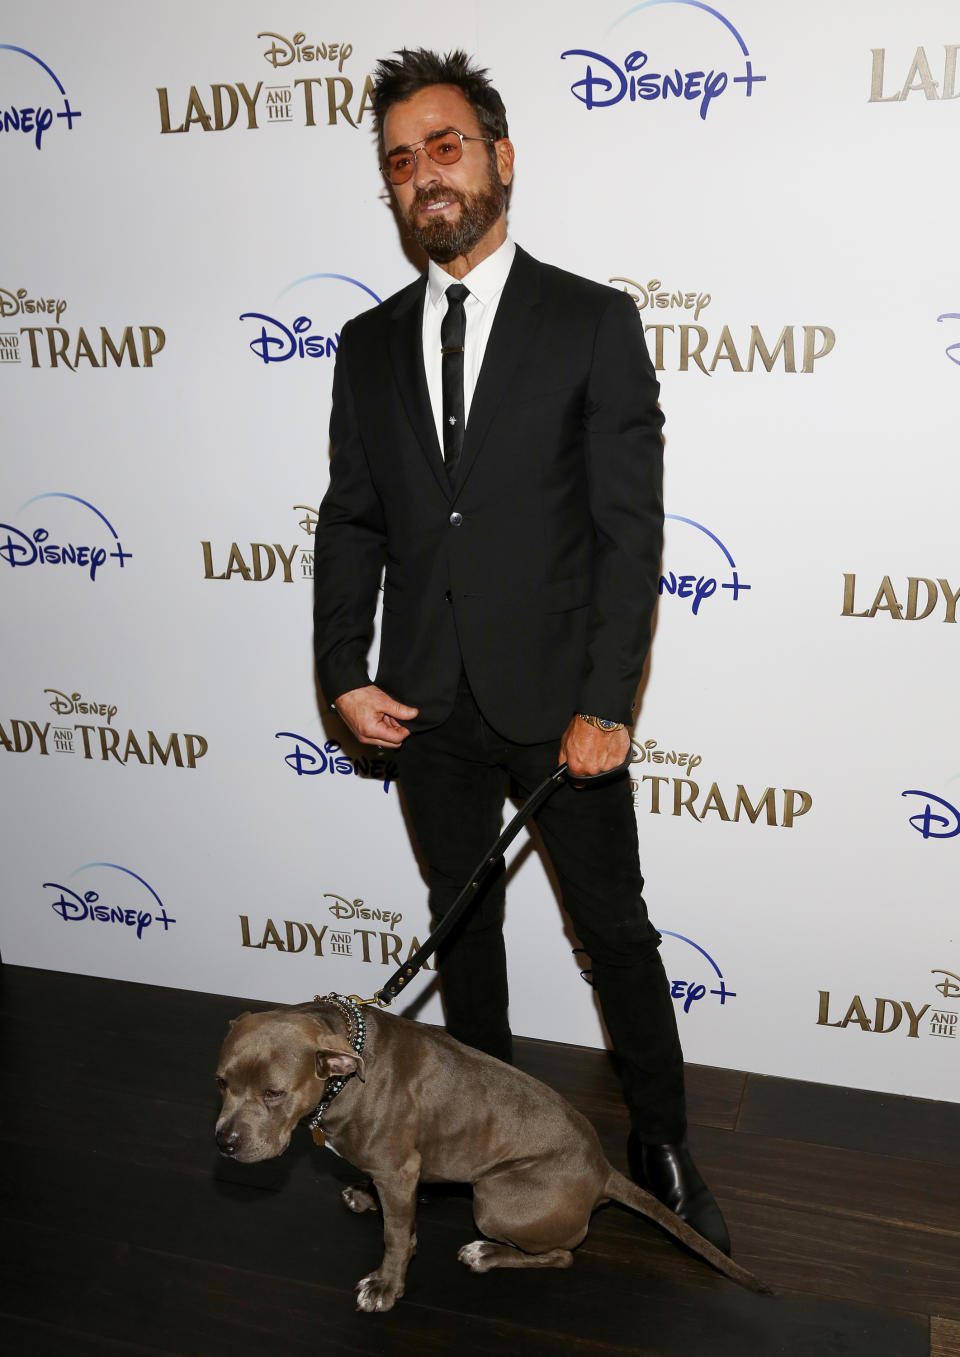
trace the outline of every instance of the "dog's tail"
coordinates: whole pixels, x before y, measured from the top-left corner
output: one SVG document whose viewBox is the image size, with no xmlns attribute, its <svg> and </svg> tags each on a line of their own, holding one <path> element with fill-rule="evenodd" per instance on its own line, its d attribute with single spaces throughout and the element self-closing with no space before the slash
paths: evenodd
<svg viewBox="0 0 960 1357">
<path fill-rule="evenodd" d="M 654 1196 L 631 1181 L 611 1166 L 603 1195 L 646 1216 L 728 1277 L 750 1290 L 762 1294 L 773 1294 L 771 1288 L 759 1280 L 755 1275 L 732 1260 L 660 1202 Z"/>
</svg>

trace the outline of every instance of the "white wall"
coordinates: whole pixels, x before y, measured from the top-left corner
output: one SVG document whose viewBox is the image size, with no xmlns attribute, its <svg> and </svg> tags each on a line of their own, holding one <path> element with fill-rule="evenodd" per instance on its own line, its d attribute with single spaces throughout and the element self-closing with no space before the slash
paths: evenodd
<svg viewBox="0 0 960 1357">
<path fill-rule="evenodd" d="M 369 995 L 392 973 L 382 951 L 427 936 L 425 892 L 408 845 L 394 784 L 317 753 L 341 731 L 318 711 L 310 650 L 311 520 L 325 487 L 332 339 L 346 320 L 413 277 L 384 198 L 361 92 L 376 58 L 402 45 L 464 46 L 489 66 L 507 104 L 518 160 L 510 229 L 533 254 L 634 293 L 660 361 L 667 439 L 665 592 L 636 737 L 635 790 L 650 913 L 661 930 L 689 1060 L 932 1097 L 956 1097 L 960 763 L 957 730 L 957 397 L 960 390 L 960 288 L 955 273 L 955 146 L 960 117 L 959 24 L 948 0 L 896 7 L 812 0 L 794 15 L 759 0 L 528 4 L 436 5 L 232 3 L 150 6 L 54 1 L 5 19 L 0 44 L 0 139 L 5 205 L 0 270 L 0 390 L 3 436 L 0 568 L 5 614 L 0 721 L 7 873 L 0 941 L 4 961 L 294 1002 L 332 989 Z M 521 845 L 507 913 L 516 1031 L 594 1045 L 603 1037 L 539 858 Z M 692 72 L 691 98 L 630 99 L 600 103 L 634 52 L 639 73 Z M 40 560 L 35 534 L 65 544 L 97 553 L 94 566 Z M 299 316 L 321 355 L 263 362 L 280 355 Z M 337 53 L 286 63 L 294 34 Z M 90 907 L 133 912 L 118 922 L 90 917 Z"/>
</svg>

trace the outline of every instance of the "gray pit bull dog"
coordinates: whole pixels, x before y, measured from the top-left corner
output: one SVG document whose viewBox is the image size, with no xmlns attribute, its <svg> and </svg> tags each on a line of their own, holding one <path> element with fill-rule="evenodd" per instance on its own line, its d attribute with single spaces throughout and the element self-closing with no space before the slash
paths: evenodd
<svg viewBox="0 0 960 1357">
<path fill-rule="evenodd" d="M 385 1253 L 380 1267 L 357 1283 L 359 1311 L 388 1311 L 403 1293 L 407 1266 L 416 1249 L 415 1214 L 418 1182 L 471 1183 L 476 1225 L 485 1236 L 461 1247 L 458 1258 L 476 1273 L 499 1267 L 569 1267 L 596 1207 L 612 1199 L 648 1217 L 727 1276 L 756 1292 L 768 1289 L 608 1163 L 592 1125 L 553 1090 L 520 1071 L 454 1040 L 443 1031 L 369 1008 L 364 1010 L 366 1036 L 361 1055 L 350 1044 L 346 1012 L 328 1000 L 241 1016 L 232 1022 L 221 1052 L 216 1079 L 224 1100 L 215 1133 L 222 1154 L 247 1164 L 282 1154 L 298 1122 L 318 1108 L 333 1077 L 347 1080 L 322 1117 L 327 1144 L 374 1181 L 383 1215 Z M 377 1208 L 376 1198 L 358 1187 L 347 1187 L 342 1198 L 355 1213 Z"/>
</svg>

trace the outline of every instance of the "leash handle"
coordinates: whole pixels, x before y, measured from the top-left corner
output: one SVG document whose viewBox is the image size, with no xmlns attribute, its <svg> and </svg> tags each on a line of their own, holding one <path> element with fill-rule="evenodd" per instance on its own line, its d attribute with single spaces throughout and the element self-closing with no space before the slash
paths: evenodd
<svg viewBox="0 0 960 1357">
<path fill-rule="evenodd" d="M 533 792 L 507 825 L 472 873 L 469 880 L 429 937 L 416 953 L 393 974 L 387 982 L 375 995 L 375 1000 L 380 1007 L 388 1007 L 401 991 L 416 976 L 457 922 L 493 870 L 497 867 L 507 848 L 530 818 L 534 815 L 568 773 L 567 764 L 562 762 Z M 596 774 L 571 779 L 575 785 L 590 783 L 610 776 L 623 770 L 631 758 L 629 752 L 627 759 L 615 768 Z"/>
</svg>

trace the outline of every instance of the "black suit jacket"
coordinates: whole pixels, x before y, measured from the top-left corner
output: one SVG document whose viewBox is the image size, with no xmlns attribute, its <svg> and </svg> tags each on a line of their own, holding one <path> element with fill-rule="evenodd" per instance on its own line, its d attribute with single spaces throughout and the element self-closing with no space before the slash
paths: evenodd
<svg viewBox="0 0 960 1357">
<path fill-rule="evenodd" d="M 426 276 L 342 328 L 333 386 L 331 479 L 318 516 L 315 556 L 315 650 L 320 681 L 328 701 L 370 682 L 366 661 L 382 566 L 386 564 L 378 684 L 393 697 L 420 709 L 413 730 L 436 726 L 450 713 L 462 666 L 488 723 L 516 743 L 535 743 L 559 736 L 575 711 L 628 721 L 649 642 L 659 573 L 662 529 L 662 446 L 658 388 L 635 305 L 626 294 L 537 262 L 518 247 L 496 314 L 466 425 L 459 475 L 452 489 L 447 480 L 426 386 L 421 335 Z"/>
</svg>

